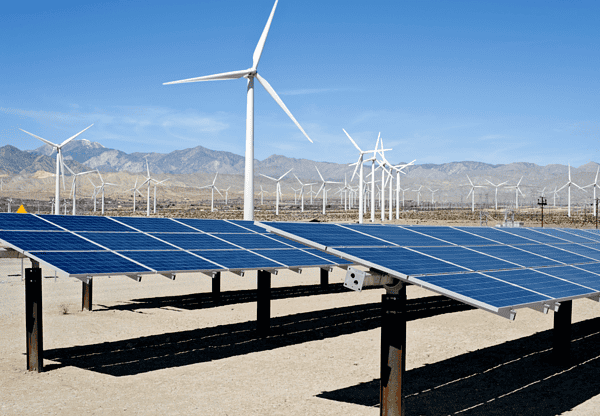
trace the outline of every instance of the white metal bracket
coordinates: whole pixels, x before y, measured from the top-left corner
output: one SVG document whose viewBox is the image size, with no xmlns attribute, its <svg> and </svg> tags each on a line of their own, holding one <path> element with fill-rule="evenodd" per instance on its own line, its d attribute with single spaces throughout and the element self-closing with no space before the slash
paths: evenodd
<svg viewBox="0 0 600 416">
<path fill-rule="evenodd" d="M 594 300 L 592 301 L 600 302 L 600 294 L 595 294 L 597 295 L 590 296 L 589 299 Z"/>
<path fill-rule="evenodd" d="M 350 266 L 347 270 L 345 280 L 343 286 L 355 291 L 362 291 L 363 287 L 373 286 L 394 285 L 396 279 L 395 279 L 389 275 L 376 272 L 372 270 L 368 273 Z"/>
<path fill-rule="evenodd" d="M 333 272 L 333 267 L 325 266 L 326 267 L 322 267 L 320 268 L 329 272 L 329 273 Z"/>
<path fill-rule="evenodd" d="M 544 303 L 538 303 L 534 305 L 530 305 L 529 308 L 537 311 L 546 314 L 551 310 L 555 311 L 553 312 L 558 312 L 559 307 L 561 303 L 555 302 L 548 302 Z"/>
<path fill-rule="evenodd" d="M 201 273 L 211 278 L 214 278 L 215 277 L 217 272 L 214 271 L 210 272 L 204 272 L 206 271 L 202 272 Z"/>
<path fill-rule="evenodd" d="M 141 282 L 142 278 L 142 275 L 140 274 L 126 274 L 126 276 L 138 282 Z"/>
<path fill-rule="evenodd" d="M 299 274 L 303 273 L 302 272 L 302 268 L 300 267 L 291 267 L 288 269 Z"/>
<path fill-rule="evenodd" d="M 160 274 L 168 278 L 169 279 L 174 281 L 176 278 L 176 274 L 172 273 L 162 273 Z"/>
<path fill-rule="evenodd" d="M 92 281 L 93 277 L 94 276 L 73 276 L 76 278 L 79 280 L 80 280 L 86 284 L 88 284 Z"/>
<path fill-rule="evenodd" d="M 243 270 L 229 270 L 230 272 L 240 276 L 240 277 L 244 277 L 244 275 L 245 271 Z"/>
<path fill-rule="evenodd" d="M 516 316 L 516 311 L 513 309 L 507 308 L 503 308 L 505 309 L 500 309 L 497 314 L 512 321 L 515 320 Z"/>
</svg>

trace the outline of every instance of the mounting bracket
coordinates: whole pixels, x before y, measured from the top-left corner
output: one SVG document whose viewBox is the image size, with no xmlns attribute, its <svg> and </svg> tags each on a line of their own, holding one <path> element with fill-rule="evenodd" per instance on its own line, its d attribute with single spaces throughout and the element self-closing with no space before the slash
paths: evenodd
<svg viewBox="0 0 600 416">
<path fill-rule="evenodd" d="M 373 286 L 394 285 L 396 280 L 398 280 L 387 274 L 381 273 L 375 270 L 370 270 L 368 273 L 350 266 L 348 268 L 343 286 L 355 291 L 362 291 L 363 287 Z"/>
<path fill-rule="evenodd" d="M 302 268 L 300 267 L 289 267 L 289 271 L 290 270 L 299 274 L 303 273 L 302 272 Z"/>
<path fill-rule="evenodd" d="M 126 274 L 126 276 L 138 282 L 141 282 L 142 278 L 142 275 L 140 274 Z"/>
<path fill-rule="evenodd" d="M 172 273 L 162 273 L 160 274 L 168 278 L 169 279 L 174 281 L 176 277 L 176 274 Z"/>
</svg>

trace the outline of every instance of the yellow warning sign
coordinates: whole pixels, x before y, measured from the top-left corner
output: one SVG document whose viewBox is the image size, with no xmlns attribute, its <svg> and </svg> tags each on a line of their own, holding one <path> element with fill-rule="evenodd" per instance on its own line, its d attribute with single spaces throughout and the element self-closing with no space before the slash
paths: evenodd
<svg viewBox="0 0 600 416">
<path fill-rule="evenodd" d="M 27 213 L 26 209 L 25 209 L 24 205 L 21 205 L 16 212 L 17 213 Z"/>
</svg>

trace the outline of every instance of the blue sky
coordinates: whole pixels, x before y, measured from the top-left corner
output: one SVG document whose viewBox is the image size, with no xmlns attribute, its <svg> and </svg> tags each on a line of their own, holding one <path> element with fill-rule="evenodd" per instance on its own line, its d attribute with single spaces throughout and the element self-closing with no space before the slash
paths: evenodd
<svg viewBox="0 0 600 416">
<path fill-rule="evenodd" d="M 578 165 L 600 160 L 600 81 L 600 32 L 597 25 L 599 2 L 507 1 L 352 1 L 280 0 L 259 67 L 259 73 L 270 82 L 315 143 L 311 145 L 260 85 L 256 83 L 255 118 L 255 157 L 261 160 L 273 154 L 331 162 L 353 162 L 358 156 L 341 129 L 345 128 L 363 148 L 372 148 L 380 131 L 392 161 L 417 159 L 417 163 L 439 163 L 468 160 L 496 163 L 526 161 L 544 165 L 554 163 Z M 28 150 L 41 144 L 18 130 L 19 126 L 56 143 L 94 123 L 81 137 L 127 152 L 166 152 L 197 146 L 243 154 L 245 147 L 246 88 L 245 79 L 164 86 L 164 82 L 251 67 L 253 52 L 274 3 L 270 0 L 242 1 L 61 1 L 43 2 L 25 1 L 4 3 L 0 21 L 2 60 L 0 67 L 0 147 L 9 144 Z"/>
</svg>

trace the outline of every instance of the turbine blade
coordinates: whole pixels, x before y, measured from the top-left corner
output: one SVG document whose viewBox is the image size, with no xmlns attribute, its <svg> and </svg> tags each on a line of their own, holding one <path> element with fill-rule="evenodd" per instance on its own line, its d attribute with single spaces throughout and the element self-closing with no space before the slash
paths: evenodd
<svg viewBox="0 0 600 416">
<path fill-rule="evenodd" d="M 55 144 L 34 134 L 19 128 L 22 131 L 30 135 L 53 147 L 53 148 L 57 148 L 59 146 Z"/>
<path fill-rule="evenodd" d="M 315 164 L 315 169 L 316 169 L 322 181 L 324 182 L 324 179 L 320 173 L 320 172 Z"/>
<path fill-rule="evenodd" d="M 359 151 L 359 152 L 363 153 L 363 152 L 353 139 L 351 137 L 345 129 L 343 129 L 344 133 L 346 134 L 349 139 L 353 144 Z"/>
<path fill-rule="evenodd" d="M 284 177 L 290 172 L 294 169 L 293 168 L 291 169 L 281 176 L 278 180 L 279 181 Z"/>
<path fill-rule="evenodd" d="M 279 97 L 275 91 L 267 81 L 257 73 L 256 77 L 262 85 L 272 97 L 286 113 L 301 131 L 312 144 L 313 142 L 285 105 Z"/>
<path fill-rule="evenodd" d="M 60 144 L 58 147 L 62 147 L 72 140 L 74 139 L 81 134 L 91 127 L 93 126 L 93 124 L 76 134 L 72 136 Z"/>
<path fill-rule="evenodd" d="M 248 69 L 244 70 L 241 70 L 222 73 L 204 76 L 175 81 L 163 83 L 163 85 L 167 85 L 176 84 L 197 82 L 208 81 L 226 80 L 233 79 L 237 79 L 252 73 L 252 69 Z"/>
<path fill-rule="evenodd" d="M 258 175 L 265 177 L 274 181 L 277 181 L 277 179 L 270 177 L 261 173 L 261 174 Z"/>
<path fill-rule="evenodd" d="M 268 34 L 273 18 L 278 2 L 278 0 L 276 0 L 273 7 L 265 27 L 262 33 L 254 52 L 253 57 L 253 70 L 257 70 L 256 69 L 259 63 Z"/>
</svg>

